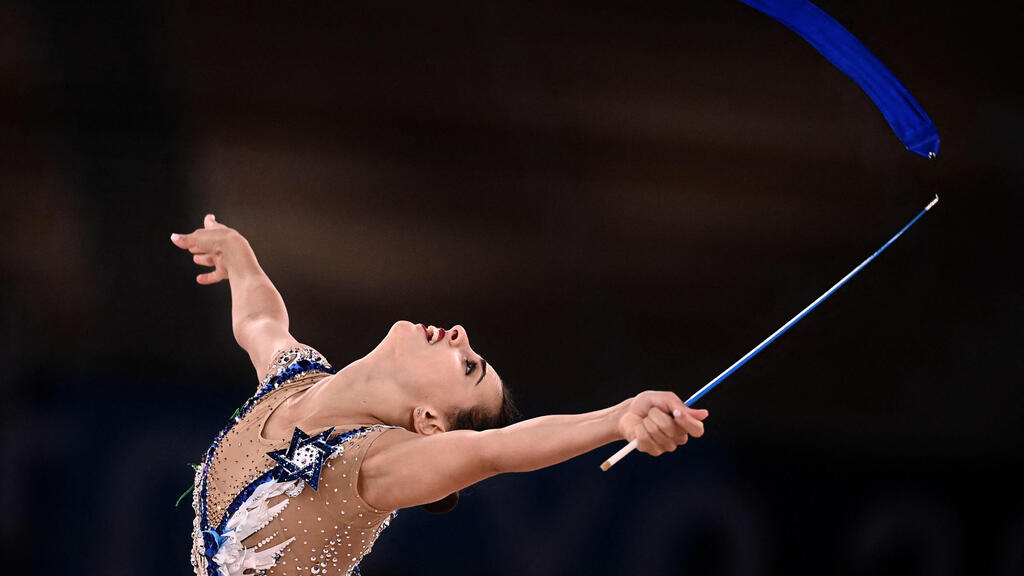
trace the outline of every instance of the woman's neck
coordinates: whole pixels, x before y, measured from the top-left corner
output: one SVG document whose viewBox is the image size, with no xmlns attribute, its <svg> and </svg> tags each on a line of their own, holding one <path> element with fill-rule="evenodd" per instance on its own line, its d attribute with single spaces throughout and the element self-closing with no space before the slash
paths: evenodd
<svg viewBox="0 0 1024 576">
<path fill-rule="evenodd" d="M 322 380 L 303 393 L 289 409 L 289 419 L 304 423 L 311 428 L 343 424 L 386 424 L 412 429 L 411 415 L 414 402 L 397 383 L 371 362 L 362 359 L 350 364 L 332 376 Z"/>
</svg>

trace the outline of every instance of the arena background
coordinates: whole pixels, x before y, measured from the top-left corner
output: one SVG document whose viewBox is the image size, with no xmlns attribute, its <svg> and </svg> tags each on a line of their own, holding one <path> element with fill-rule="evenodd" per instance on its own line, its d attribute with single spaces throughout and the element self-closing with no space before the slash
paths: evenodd
<svg viewBox="0 0 1024 576">
<path fill-rule="evenodd" d="M 32 573 L 187 575 L 191 508 L 173 505 L 214 434 L 254 388 L 257 376 L 231 336 L 228 286 L 196 286 L 197 267 L 168 241 L 169 233 L 193 231 L 208 211 L 245 234 L 289 305 L 293 333 L 341 366 L 370 350 L 396 319 L 467 326 L 476 348 L 499 369 L 527 416 L 601 408 L 648 387 L 693 393 L 873 252 L 938 193 L 940 204 L 840 292 L 701 402 L 711 410 L 707 436 L 664 458 L 633 455 L 605 474 L 597 468 L 612 446 L 542 472 L 495 478 L 466 491 L 457 510 L 445 517 L 403 510 L 364 563 L 365 576 L 424 574 L 1024 574 L 1022 293 L 1018 283 L 1024 111 L 1017 58 L 1020 9 L 972 3 L 820 1 L 902 79 L 939 127 L 943 146 L 936 162 L 906 152 L 861 90 L 787 29 L 739 2 L 463 3 L 297 1 L 272 3 L 149 1 L 79 3 L 44 0 L 0 3 L 0 188 L 3 194 L 2 323 L 2 532 L 5 572 Z"/>
</svg>

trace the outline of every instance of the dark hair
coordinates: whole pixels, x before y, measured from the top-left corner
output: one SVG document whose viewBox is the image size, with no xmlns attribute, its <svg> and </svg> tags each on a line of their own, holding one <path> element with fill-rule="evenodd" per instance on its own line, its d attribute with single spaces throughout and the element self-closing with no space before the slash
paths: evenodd
<svg viewBox="0 0 1024 576">
<path fill-rule="evenodd" d="M 507 387 L 502 382 L 502 404 L 497 412 L 492 412 L 479 405 L 467 410 L 459 410 L 449 415 L 450 430 L 470 430 L 481 431 L 489 429 L 505 427 L 519 420 L 522 415 L 514 403 Z M 437 514 L 446 513 L 454 509 L 459 500 L 459 492 L 457 491 L 437 501 L 422 506 L 426 511 Z"/>
<path fill-rule="evenodd" d="M 497 412 L 492 412 L 481 406 L 475 406 L 467 410 L 458 410 L 449 415 L 449 430 L 470 430 L 481 431 L 489 429 L 505 427 L 519 420 L 521 415 L 514 403 L 507 387 L 502 382 L 502 401 L 501 406 Z"/>
</svg>

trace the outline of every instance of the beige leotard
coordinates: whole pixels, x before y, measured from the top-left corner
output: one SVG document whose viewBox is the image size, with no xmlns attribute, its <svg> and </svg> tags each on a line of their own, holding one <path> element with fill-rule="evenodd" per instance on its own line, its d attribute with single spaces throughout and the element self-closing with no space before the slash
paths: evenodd
<svg viewBox="0 0 1024 576">
<path fill-rule="evenodd" d="M 358 476 L 366 449 L 390 426 L 349 424 L 310 430 L 295 430 L 291 438 L 264 438 L 264 426 L 268 418 L 284 401 L 333 373 L 334 369 L 316 350 L 306 347 L 278 351 L 254 396 L 245 403 L 214 441 L 197 470 L 192 504 L 196 513 L 193 534 L 192 564 L 198 576 L 275 575 L 342 575 L 356 573 L 358 564 L 396 512 L 376 509 L 363 500 L 357 490 Z"/>
</svg>

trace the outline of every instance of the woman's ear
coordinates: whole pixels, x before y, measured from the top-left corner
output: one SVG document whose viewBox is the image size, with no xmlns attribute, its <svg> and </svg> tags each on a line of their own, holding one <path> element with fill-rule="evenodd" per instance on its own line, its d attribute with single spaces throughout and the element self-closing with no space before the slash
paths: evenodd
<svg viewBox="0 0 1024 576">
<path fill-rule="evenodd" d="M 414 429 L 418 434 L 429 435 L 446 432 L 447 428 L 447 424 L 436 409 L 428 406 L 418 406 L 413 411 L 412 420 Z"/>
</svg>

